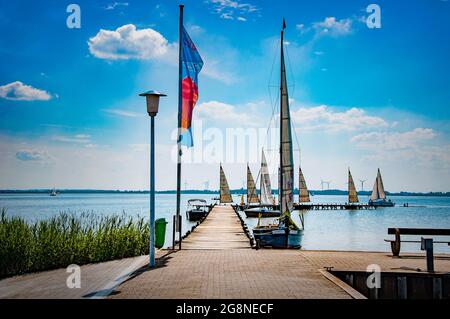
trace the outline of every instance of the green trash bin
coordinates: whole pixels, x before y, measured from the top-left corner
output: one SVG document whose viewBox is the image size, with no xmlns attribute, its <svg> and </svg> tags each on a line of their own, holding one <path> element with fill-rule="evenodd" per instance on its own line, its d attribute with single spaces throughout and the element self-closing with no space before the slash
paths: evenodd
<svg viewBox="0 0 450 319">
<path fill-rule="evenodd" d="M 164 217 L 159 219 L 155 220 L 155 247 L 159 249 L 163 247 L 165 242 L 166 226 L 168 224 Z"/>
</svg>

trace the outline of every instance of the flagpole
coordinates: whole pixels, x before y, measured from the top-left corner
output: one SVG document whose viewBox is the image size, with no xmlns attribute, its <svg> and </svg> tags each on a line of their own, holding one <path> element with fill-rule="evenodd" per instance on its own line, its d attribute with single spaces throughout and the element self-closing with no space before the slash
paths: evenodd
<svg viewBox="0 0 450 319">
<path fill-rule="evenodd" d="M 184 5 L 179 5 L 180 10 L 179 25 L 179 85 L 178 108 L 178 138 L 177 142 L 178 146 L 177 159 L 177 185 L 176 208 L 176 229 L 179 233 L 179 249 L 181 250 L 182 233 L 180 215 L 181 188 L 181 159 L 182 153 L 181 144 L 182 104 L 182 42 L 182 34 L 183 21 Z"/>
</svg>

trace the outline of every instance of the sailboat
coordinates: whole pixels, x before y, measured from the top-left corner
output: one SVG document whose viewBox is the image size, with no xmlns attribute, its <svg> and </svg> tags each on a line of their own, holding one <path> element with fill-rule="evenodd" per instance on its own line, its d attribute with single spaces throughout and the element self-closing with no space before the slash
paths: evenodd
<svg viewBox="0 0 450 319">
<path fill-rule="evenodd" d="M 301 167 L 299 167 L 299 202 L 300 204 L 305 203 L 309 203 L 311 202 L 309 192 L 306 183 Z"/>
<path fill-rule="evenodd" d="M 377 176 L 376 178 L 371 196 L 369 200 L 369 205 L 375 206 L 378 207 L 392 207 L 396 205 L 391 200 L 387 200 L 381 175 L 380 170 L 379 168 L 378 170 Z"/>
<path fill-rule="evenodd" d="M 53 196 L 57 196 L 58 193 L 57 193 L 55 188 L 53 188 L 49 195 L 50 196 L 55 197 Z"/>
<path fill-rule="evenodd" d="M 262 152 L 261 163 L 260 180 L 261 198 L 259 202 L 259 207 L 248 208 L 244 210 L 247 217 L 258 217 L 262 218 L 267 217 L 279 217 L 282 213 L 278 210 L 273 210 L 274 202 L 274 198 L 272 194 L 271 184 L 270 179 L 267 162 L 265 157 L 264 150 Z M 248 172 L 250 172 L 250 176 L 252 175 L 248 167 Z M 255 192 L 256 194 L 256 187 Z"/>
<path fill-rule="evenodd" d="M 253 233 L 258 247 L 262 247 L 269 246 L 275 248 L 301 248 L 301 239 L 303 230 L 299 228 L 291 218 L 291 213 L 294 209 L 293 200 L 294 171 L 291 126 L 291 120 L 289 106 L 289 101 L 287 85 L 283 43 L 284 41 L 284 31 L 286 27 L 284 18 L 281 33 L 280 85 L 280 178 L 279 188 L 280 196 L 280 206 L 282 215 L 278 220 L 278 225 L 261 226 L 259 222 L 253 229 Z"/>
<path fill-rule="evenodd" d="M 350 169 L 348 169 L 348 201 L 350 204 L 354 204 L 359 202 L 359 201 L 356 189 L 352 175 L 350 171 Z"/>
<path fill-rule="evenodd" d="M 227 180 L 225 174 L 223 170 L 222 165 L 220 165 L 220 204 L 234 203 L 232 198 Z"/>
<path fill-rule="evenodd" d="M 257 191 L 254 179 L 248 164 L 247 165 L 247 205 L 251 207 L 252 206 L 259 206 L 260 202 L 257 193 Z"/>
</svg>

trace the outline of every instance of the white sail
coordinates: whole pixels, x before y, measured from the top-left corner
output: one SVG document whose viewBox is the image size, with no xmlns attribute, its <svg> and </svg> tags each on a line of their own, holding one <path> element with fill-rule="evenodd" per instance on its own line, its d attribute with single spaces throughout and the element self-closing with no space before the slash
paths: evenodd
<svg viewBox="0 0 450 319">
<path fill-rule="evenodd" d="M 304 176 L 302 172 L 301 168 L 299 168 L 299 202 L 302 203 L 306 203 L 310 202 L 310 200 L 309 191 L 308 191 Z"/>
<path fill-rule="evenodd" d="M 228 184 L 226 177 L 223 170 L 222 166 L 220 166 L 220 203 L 231 203 L 233 202 L 232 198 Z"/>
<path fill-rule="evenodd" d="M 358 203 L 359 201 L 355 185 L 350 170 L 348 170 L 348 199 L 349 203 Z"/>
<path fill-rule="evenodd" d="M 370 199 L 371 200 L 375 200 L 379 199 L 378 186 L 378 175 L 377 177 L 374 184 L 372 192 Z"/>
<path fill-rule="evenodd" d="M 260 188 L 261 190 L 261 203 L 263 204 L 270 205 L 274 203 L 274 198 L 272 194 L 271 184 L 269 172 L 267 163 L 264 151 L 262 151 L 261 166 Z"/>
<path fill-rule="evenodd" d="M 259 203 L 259 198 L 258 198 L 256 186 L 250 169 L 248 165 L 247 166 L 247 203 L 250 204 Z"/>
<path fill-rule="evenodd" d="M 386 195 L 384 189 L 384 187 L 381 175 L 379 168 L 378 170 L 377 176 L 376 178 L 371 196 L 370 198 L 371 200 L 386 199 Z"/>
<path fill-rule="evenodd" d="M 294 176 L 293 155 L 290 112 L 288 90 L 287 85 L 285 64 L 284 57 L 283 40 L 282 38 L 281 47 L 281 88 L 280 111 L 280 130 L 281 136 L 280 140 L 281 144 L 281 177 L 282 181 L 281 190 L 281 213 L 290 215 L 293 210 L 293 198 Z"/>
<path fill-rule="evenodd" d="M 378 168 L 377 179 L 377 185 L 379 197 L 381 199 L 386 199 L 385 190 L 384 192 L 384 187 L 380 171 Z"/>
</svg>

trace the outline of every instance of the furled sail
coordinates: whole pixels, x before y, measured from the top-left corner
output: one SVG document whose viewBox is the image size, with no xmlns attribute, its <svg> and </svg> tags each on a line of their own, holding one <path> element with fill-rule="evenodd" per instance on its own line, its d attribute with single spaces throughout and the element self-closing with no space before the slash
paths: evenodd
<svg viewBox="0 0 450 319">
<path fill-rule="evenodd" d="M 349 203 L 358 203 L 359 201 L 356 189 L 352 175 L 349 168 L 348 173 L 348 194 L 349 200 L 348 198 Z"/>
<path fill-rule="evenodd" d="M 257 193 L 256 187 L 251 171 L 248 165 L 247 166 L 247 203 L 250 204 L 259 203 L 259 199 Z"/>
<path fill-rule="evenodd" d="M 261 203 L 266 205 L 270 205 L 274 203 L 274 198 L 272 194 L 272 192 L 270 178 L 268 167 L 264 151 L 262 151 L 261 166 L 260 186 L 261 192 Z"/>
<path fill-rule="evenodd" d="M 228 184 L 226 177 L 223 170 L 222 166 L 220 166 L 220 203 L 231 203 L 233 202 Z"/>
<path fill-rule="evenodd" d="M 283 37 L 282 35 L 281 44 L 281 85 L 280 108 L 280 125 L 281 161 L 281 213 L 290 215 L 293 210 L 293 198 L 294 176 L 293 155 L 290 112 L 285 63 L 284 56 Z M 283 23 L 283 28 L 286 26 Z"/>
<path fill-rule="evenodd" d="M 372 200 L 385 199 L 386 197 L 384 189 L 384 187 L 381 175 L 379 168 L 378 170 L 377 176 L 376 178 L 373 189 L 370 199 Z"/>
<path fill-rule="evenodd" d="M 305 203 L 310 202 L 310 198 L 306 183 L 301 168 L 299 168 L 299 202 L 301 203 Z"/>
</svg>

